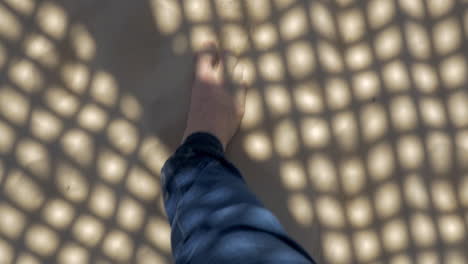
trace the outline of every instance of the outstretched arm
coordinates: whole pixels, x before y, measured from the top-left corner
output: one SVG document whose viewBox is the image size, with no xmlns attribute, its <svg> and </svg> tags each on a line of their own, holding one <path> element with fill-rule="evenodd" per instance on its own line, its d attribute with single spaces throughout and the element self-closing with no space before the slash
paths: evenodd
<svg viewBox="0 0 468 264">
<path fill-rule="evenodd" d="M 224 156 L 224 150 L 238 128 L 244 112 L 245 94 L 245 86 L 234 95 L 224 85 L 222 56 L 216 51 L 216 46 L 210 45 L 208 50 L 198 55 L 189 114 L 183 143 L 172 157 L 167 161 L 162 170 L 162 176 L 165 207 L 172 229 L 171 242 L 176 263 L 313 263 L 312 258 L 296 243 L 290 239 L 275 216 L 267 210 L 248 188 L 241 174 Z"/>
</svg>

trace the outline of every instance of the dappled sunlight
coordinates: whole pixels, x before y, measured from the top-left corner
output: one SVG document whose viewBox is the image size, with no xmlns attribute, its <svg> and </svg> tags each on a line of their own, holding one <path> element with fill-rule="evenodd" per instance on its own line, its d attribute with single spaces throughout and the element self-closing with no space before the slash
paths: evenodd
<svg viewBox="0 0 468 264">
<path fill-rule="evenodd" d="M 406 175 L 404 185 L 405 198 L 409 207 L 419 209 L 426 209 L 429 204 L 429 196 L 428 191 L 424 185 L 423 180 L 421 176 L 416 174 Z"/>
<path fill-rule="evenodd" d="M 287 189 L 292 190 L 299 190 L 304 188 L 307 184 L 307 180 L 305 170 L 301 167 L 301 163 L 297 161 L 286 161 L 280 165 L 280 171 L 281 177 L 283 184 Z"/>
<path fill-rule="evenodd" d="M 334 78 L 332 79 L 328 79 L 326 85 L 326 93 L 327 103 L 329 108 L 335 110 L 343 109 L 346 107 L 348 107 L 351 100 L 350 92 L 347 83 L 343 79 L 339 78 Z"/>
<path fill-rule="evenodd" d="M 75 243 L 71 243 L 64 246 L 57 258 L 58 258 L 59 263 L 68 263 L 73 264 L 88 263 L 89 261 L 89 252 L 84 248 Z"/>
<path fill-rule="evenodd" d="M 423 26 L 413 22 L 408 22 L 405 26 L 405 36 L 407 39 L 407 43 L 409 51 L 411 55 L 418 59 L 427 59 L 430 55 L 430 42 L 429 37 L 427 31 Z"/>
<path fill-rule="evenodd" d="M 366 181 L 364 168 L 361 160 L 356 158 L 343 161 L 340 167 L 341 180 L 343 184 L 343 190 L 346 194 L 351 195 L 359 193 L 364 187 L 365 181 Z"/>
<path fill-rule="evenodd" d="M 428 126 L 436 128 L 442 128 L 447 122 L 444 112 L 443 105 L 440 99 L 435 97 L 425 97 L 420 102 L 420 110 L 424 123 Z"/>
<path fill-rule="evenodd" d="M 368 226 L 373 220 L 372 210 L 371 203 L 367 199 L 360 197 L 362 198 L 357 198 L 348 202 L 347 205 L 348 212 L 347 212 L 350 224 L 356 227 L 360 228 Z"/>
<path fill-rule="evenodd" d="M 320 33 L 329 38 L 333 38 L 336 37 L 335 24 L 329 9 L 321 2 L 317 1 L 318 2 L 312 2 L 310 6 L 310 15 L 311 19 L 312 27 Z"/>
<path fill-rule="evenodd" d="M 61 140 L 62 146 L 66 154 L 73 160 L 77 162 L 82 166 L 87 166 L 93 161 L 94 157 L 94 147 L 93 140 L 90 134 L 80 129 L 75 128 L 70 130 L 65 133 Z"/>
<path fill-rule="evenodd" d="M 35 6 L 35 0 L 7 0 L 3 1 L 5 2 L 11 7 L 19 12 L 23 14 L 30 14 Z"/>
<path fill-rule="evenodd" d="M 423 161 L 425 153 L 423 151 L 422 145 L 420 139 L 413 135 L 409 135 L 401 138 L 398 144 L 398 150 L 399 161 L 402 167 L 407 170 L 414 169 L 419 167 Z"/>
<path fill-rule="evenodd" d="M 207 41 L 216 40 L 217 38 L 216 34 L 214 30 L 214 26 L 205 24 L 203 25 L 194 26 L 191 30 L 191 33 L 190 46 L 192 50 L 199 51 L 201 50 L 205 47 L 203 46 Z"/>
<path fill-rule="evenodd" d="M 28 102 L 27 98 L 17 91 L 9 87 L 4 86 L 0 88 L 0 112 L 4 118 L 16 125 L 23 125 L 26 121 L 30 106 L 29 102 Z"/>
<path fill-rule="evenodd" d="M 418 90 L 424 93 L 430 93 L 434 92 L 437 88 L 439 82 L 436 76 L 435 70 L 433 66 L 428 64 L 417 63 L 412 65 L 412 72 L 414 80 L 415 85 Z"/>
<path fill-rule="evenodd" d="M 23 29 L 21 24 L 12 12 L 2 5 L 0 5 L 0 35 L 5 38 L 6 38 L 11 41 L 17 40 L 21 34 Z"/>
<path fill-rule="evenodd" d="M 290 209 L 291 213 L 299 224 L 303 226 L 309 226 L 312 224 L 313 216 L 313 210 L 311 206 L 311 202 L 309 200 L 305 195 L 299 194 L 294 194 L 289 198 L 288 202 L 288 206 Z"/>
<path fill-rule="evenodd" d="M 91 195 L 90 193 L 89 205 L 90 209 L 97 215 L 105 219 L 110 218 L 113 214 L 116 206 L 116 202 L 117 198 L 115 194 L 110 187 L 103 184 L 96 184 L 93 188 Z"/>
<path fill-rule="evenodd" d="M 385 25 L 391 21 L 395 14 L 395 6 L 394 1 L 390 0 L 373 0 L 369 1 L 368 8 L 368 14 L 370 26 L 373 28 L 380 28 Z"/>
<path fill-rule="evenodd" d="M 273 86 L 266 87 L 265 92 L 265 99 L 271 111 L 272 116 L 276 117 L 279 116 L 283 116 L 290 113 L 291 105 L 291 100 L 289 96 L 289 93 L 286 87 L 271 85 Z"/>
<path fill-rule="evenodd" d="M 70 92 L 58 86 L 52 86 L 46 90 L 45 95 L 45 100 L 48 106 L 58 114 L 64 117 L 69 117 L 75 114 L 78 109 L 79 105 L 78 97 L 77 97 Z"/>
<path fill-rule="evenodd" d="M 120 201 L 122 202 L 119 205 L 119 210 L 117 213 L 117 223 L 125 229 L 131 232 L 135 232 L 141 228 L 143 223 L 145 214 L 144 209 L 138 202 L 133 199 L 127 197 Z"/>
<path fill-rule="evenodd" d="M 463 85 L 466 85 L 466 73 L 468 70 L 466 63 L 466 59 L 465 59 L 460 55 L 455 55 L 447 58 L 442 61 L 440 68 L 441 75 L 442 81 L 447 88 L 458 88 Z"/>
<path fill-rule="evenodd" d="M 39 187 L 35 182 L 31 176 L 24 172 L 17 169 L 15 170 L 11 170 L 9 174 L 6 175 L 6 179 L 4 181 L 3 188 L 2 192 L 18 206 L 22 209 L 28 212 L 33 212 L 37 210 L 41 207 L 45 200 L 45 193 Z"/>
<path fill-rule="evenodd" d="M 461 91 L 455 93 L 448 98 L 448 100 L 449 106 L 448 106 L 452 124 L 456 127 L 461 128 L 466 127 L 468 124 L 468 93 L 465 91 Z"/>
<path fill-rule="evenodd" d="M 382 247 L 379 243 L 379 239 L 374 231 L 358 231 L 353 237 L 353 241 L 356 248 L 356 254 L 358 260 L 364 262 L 369 261 L 374 259 L 378 256 L 380 252 Z"/>
<path fill-rule="evenodd" d="M 310 75 L 314 71 L 315 63 L 315 59 L 312 50 L 308 42 L 297 42 L 290 45 L 286 51 L 287 60 L 288 64 L 287 64 L 289 72 L 294 78 L 298 79 L 302 79 Z"/>
<path fill-rule="evenodd" d="M 385 111 L 382 105 L 378 104 L 371 104 L 363 105 L 360 115 L 361 115 L 361 126 L 363 137 L 366 142 L 374 142 L 377 140 L 382 138 L 385 134 L 388 128 L 388 122 L 385 115 Z"/>
<path fill-rule="evenodd" d="M 248 155 L 255 160 L 260 160 L 258 161 L 266 160 L 270 158 L 272 154 L 272 144 L 268 137 L 263 133 L 261 132 L 257 132 L 259 133 L 252 133 L 245 139 L 244 144 L 244 148 L 245 148 Z"/>
<path fill-rule="evenodd" d="M 375 203 L 376 210 L 377 212 L 377 216 L 382 219 L 388 218 L 397 214 L 401 207 L 401 195 L 399 189 L 397 185 L 393 183 L 387 183 L 378 188 L 375 193 L 373 200 Z"/>
<path fill-rule="evenodd" d="M 335 0 L 331 1 L 271 0 L 148 0 L 141 5 L 147 7 L 154 30 L 161 34 L 159 41 L 168 47 L 165 51 L 179 58 L 199 51 L 207 40 L 216 40 L 228 53 L 226 71 L 229 81 L 243 79 L 248 86 L 245 114 L 236 144 L 258 171 L 278 174 L 261 176 L 252 182 L 268 188 L 263 198 L 270 209 L 285 207 L 282 222 L 288 230 L 300 230 L 293 235 L 310 243 L 302 245 L 321 263 L 465 263 L 468 226 L 468 112 L 466 45 L 468 34 L 468 13 L 465 1 L 445 0 Z M 130 82 L 120 75 L 123 71 L 102 65 L 112 47 L 96 35 L 95 21 L 78 21 L 68 4 L 53 1 L 5 0 L 0 3 L 0 67 L 2 79 L 0 91 L 0 263 L 30 264 L 54 261 L 67 264 L 106 263 L 170 263 L 171 231 L 165 215 L 159 172 L 173 150 L 147 126 L 146 111 L 151 100 L 137 86 L 150 80 Z M 131 63 L 140 63 L 133 51 L 121 55 Z M 128 71 L 132 78 L 144 78 L 153 72 Z M 131 15 L 123 19 L 138 29 L 137 16 Z M 166 113 L 150 113 L 149 117 L 155 121 Z M 159 61 L 159 50 L 147 57 Z M 124 24 L 115 26 L 125 30 L 130 29 Z M 231 73 L 241 67 L 242 74 Z"/>
<path fill-rule="evenodd" d="M 452 169 L 454 156 L 452 155 L 453 151 L 450 139 L 448 135 L 444 133 L 440 132 L 433 132 L 428 135 L 426 146 L 429 151 L 429 156 L 431 165 L 435 173 L 440 175 L 444 175 L 448 173 Z"/>
<path fill-rule="evenodd" d="M 305 113 L 320 113 L 323 109 L 323 100 L 321 96 L 319 88 L 316 83 L 312 82 L 302 83 L 295 87 L 294 92 L 295 104 L 299 111 Z"/>
<path fill-rule="evenodd" d="M 299 7 L 289 10 L 283 14 L 279 21 L 279 29 L 282 39 L 286 40 L 290 40 L 295 39 L 305 34 L 306 30 L 306 26 L 307 20 L 305 13 L 303 9 Z"/>
<path fill-rule="evenodd" d="M 434 26 L 433 33 L 434 44 L 436 52 L 441 55 L 445 55 L 457 49 L 461 43 L 460 29 L 458 25 L 458 21 L 454 18 L 450 18 L 442 21 L 438 23 Z"/>
<path fill-rule="evenodd" d="M 368 46 L 363 44 L 358 44 L 354 46 L 353 46 L 347 50 L 346 55 L 346 61 L 348 65 L 349 68 L 353 70 L 357 70 L 365 68 L 369 66 L 373 59 L 371 54 L 369 53 L 371 52 Z"/>
<path fill-rule="evenodd" d="M 390 252 L 394 252 L 402 249 L 408 246 L 408 236 L 406 228 L 403 221 L 399 220 L 393 220 L 385 225 L 383 228 L 383 236 L 384 248 Z"/>
<path fill-rule="evenodd" d="M 62 8 L 55 4 L 51 2 L 46 2 L 41 4 L 38 11 L 36 15 L 37 22 L 40 27 L 44 31 L 49 35 L 57 39 L 63 38 L 66 32 L 68 23 L 67 22 L 67 18 L 66 11 Z"/>
<path fill-rule="evenodd" d="M 331 196 L 323 196 L 318 198 L 316 202 L 318 218 L 324 223 L 324 225 L 330 228 L 341 228 L 344 226 L 345 220 L 343 209 L 337 200 Z"/>
<path fill-rule="evenodd" d="M 334 73 L 341 72 L 343 68 L 343 60 L 339 54 L 337 48 L 331 44 L 324 41 L 323 41 L 319 43 L 318 44 L 318 53 L 321 64 L 321 66 L 325 68 L 325 70 Z"/>
<path fill-rule="evenodd" d="M 94 100 L 107 106 L 111 107 L 115 105 L 118 98 L 118 88 L 115 79 L 107 72 L 102 71 L 100 72 L 96 72 L 92 81 L 90 89 L 90 93 Z"/>
<path fill-rule="evenodd" d="M 152 0 L 150 1 L 153 12 L 155 23 L 158 27 L 161 32 L 168 34 L 175 33 L 179 28 L 182 21 L 181 15 L 182 17 L 181 11 L 179 5 L 176 1 L 170 0 Z"/>
<path fill-rule="evenodd" d="M 299 146 L 296 128 L 294 126 L 292 120 L 286 120 L 279 122 L 273 132 L 274 142 L 275 149 L 280 157 L 291 157 L 297 153 Z"/>
<path fill-rule="evenodd" d="M 363 19 L 363 15 L 361 10 L 357 8 L 352 9 L 348 9 L 343 11 L 338 14 L 338 21 L 339 25 L 340 33 L 344 42 L 348 43 L 353 42 L 360 40 L 363 36 L 365 32 L 365 27 Z"/>
<path fill-rule="evenodd" d="M 358 100 L 368 100 L 373 98 L 379 95 L 379 89 L 380 91 L 378 76 L 372 71 L 369 71 L 357 74 L 356 74 L 353 80 L 354 94 Z"/>
<path fill-rule="evenodd" d="M 257 50 L 266 50 L 273 47 L 278 41 L 278 33 L 274 25 L 270 23 L 262 23 L 264 24 L 260 24 L 257 26 L 253 26 L 251 35 L 252 35 L 253 41 Z"/>
<path fill-rule="evenodd" d="M 24 139 L 20 141 L 19 140 L 16 151 L 16 158 L 19 164 L 24 168 L 30 171 L 31 174 L 40 178 L 44 179 L 48 179 L 50 176 L 50 164 L 48 153 L 48 151 L 39 143 L 29 139 Z"/>
<path fill-rule="evenodd" d="M 243 28 L 239 25 L 234 24 L 230 24 L 223 27 L 222 38 L 222 42 L 225 43 L 225 48 L 235 54 L 241 54 L 247 50 L 248 48 L 248 36 L 244 28 Z"/>
<path fill-rule="evenodd" d="M 98 158 L 97 163 L 99 176 L 106 181 L 113 184 L 117 184 L 122 181 L 125 174 L 126 166 L 127 166 L 126 162 L 123 157 L 116 153 L 107 149 L 102 151 L 98 154 Z"/>
<path fill-rule="evenodd" d="M 410 89 L 410 84 L 409 77 L 405 68 L 404 64 L 400 61 L 396 61 L 389 63 L 384 67 L 383 71 L 383 75 L 384 82 L 390 92 L 394 93 L 397 92 L 406 91 Z"/>
<path fill-rule="evenodd" d="M 285 65 L 283 65 L 281 59 L 279 55 L 275 53 L 267 53 L 259 58 L 260 72 L 261 76 L 265 79 L 269 81 L 280 81 L 284 78 L 285 72 L 285 68 L 284 70 Z"/>
<path fill-rule="evenodd" d="M 396 129 L 400 131 L 406 131 L 414 129 L 417 123 L 415 108 L 413 103 L 409 97 L 405 96 L 394 97 L 394 98 L 390 104 L 391 113 L 392 117 L 392 121 Z"/>
<path fill-rule="evenodd" d="M 331 161 L 327 156 L 318 154 L 320 155 L 315 155 L 311 157 L 308 163 L 309 167 L 308 168 L 309 174 L 311 178 L 311 181 L 317 190 L 324 192 L 332 191 L 336 191 L 337 187 L 337 182 L 338 180 L 336 174 L 336 170 L 333 165 Z"/>
<path fill-rule="evenodd" d="M 6 0 L 0 4 L 0 70 L 9 79 L 0 85 L 0 153 L 11 157 L 5 162 L 4 155 L 0 161 L 0 216 L 0 262 L 25 264 L 40 263 L 53 259 L 59 263 L 80 264 L 107 261 L 123 263 L 166 263 L 171 251 L 169 226 L 164 221 L 148 222 L 150 218 L 165 216 L 161 203 L 159 179 L 160 169 L 170 154 L 160 140 L 143 131 L 140 124 L 143 108 L 140 102 L 132 93 L 122 91 L 116 78 L 109 72 L 91 63 L 97 55 L 98 47 L 91 32 L 82 23 L 74 23 L 60 4 L 48 1 L 37 3 L 31 0 Z M 24 33 L 21 15 L 30 16 L 38 28 Z M 156 239 L 148 237 L 136 239 L 133 235 L 149 228 L 158 235 Z M 21 52 L 11 57 L 8 48 L 23 35 L 20 43 L 15 44 Z M 68 45 L 65 56 L 62 52 L 64 45 Z M 24 246 L 14 248 L 10 246 L 20 244 Z"/>
<path fill-rule="evenodd" d="M 85 245 L 89 247 L 96 246 L 101 239 L 104 233 L 104 227 L 102 223 L 101 223 L 94 217 L 86 215 L 81 215 L 76 221 L 73 227 L 72 232 L 74 237 L 79 241 Z"/>
<path fill-rule="evenodd" d="M 42 257 L 46 257 L 52 255 L 55 251 L 59 245 L 59 239 L 58 234 L 49 228 L 43 225 L 34 225 L 30 227 L 25 235 L 25 242 L 28 247 L 35 253 Z"/>
<path fill-rule="evenodd" d="M 12 81 L 19 87 L 28 92 L 37 92 L 42 85 L 42 80 L 40 75 L 37 69 L 30 61 L 24 60 L 18 60 L 14 64 L 10 66 L 9 76 Z"/>
<path fill-rule="evenodd" d="M 247 1 L 246 0 L 245 5 L 247 9 L 249 17 L 254 23 L 257 23 L 265 21 L 266 19 L 270 17 L 272 11 L 272 7 L 273 5 L 272 1 L 266 0 L 259 0 L 257 1 Z"/>
<path fill-rule="evenodd" d="M 337 141 L 336 143 L 341 150 L 352 152 L 357 146 L 357 120 L 355 120 L 355 116 L 350 112 L 341 112 L 336 115 L 331 122 L 333 133 Z"/>
<path fill-rule="evenodd" d="M 142 264 L 164 264 L 168 263 L 163 256 L 155 251 L 149 246 L 142 246 L 144 247 L 140 247 L 136 253 L 136 257 L 137 263 Z"/>
<path fill-rule="evenodd" d="M 56 184 L 59 191 L 69 200 L 76 203 L 80 203 L 84 201 L 87 197 L 89 192 L 89 185 L 85 177 L 82 173 L 78 168 L 74 167 L 71 164 L 61 163 L 57 165 L 56 178 Z"/>
<path fill-rule="evenodd" d="M 57 116 L 51 112 L 45 109 L 41 109 L 35 108 L 32 114 L 31 119 L 31 131 L 34 136 L 41 140 L 47 142 L 51 142 L 57 139 L 63 130 L 63 124 Z"/>
<path fill-rule="evenodd" d="M 186 15 L 185 16 L 189 21 L 194 22 L 205 22 L 210 19 L 211 15 L 212 17 L 211 5 L 210 1 L 206 0 L 187 0 L 189 1 L 185 1 L 183 6 L 186 11 Z"/>
<path fill-rule="evenodd" d="M 346 235 L 342 233 L 338 232 L 331 232 L 325 233 L 324 240 L 323 238 L 324 244 L 324 253 L 327 260 L 333 263 L 348 263 L 352 253 L 350 242 Z"/>
<path fill-rule="evenodd" d="M 317 148 L 319 149 L 328 145 L 330 136 L 328 129 L 327 124 L 324 120 L 318 119 L 309 118 L 302 121 L 301 130 L 304 144 L 308 147 L 313 148 Z"/>
<path fill-rule="evenodd" d="M 411 218 L 411 231 L 413 235 L 415 244 L 421 246 L 427 246 L 432 245 L 435 241 L 436 232 L 434 228 L 434 224 L 428 216 L 424 214 L 418 213 L 420 214 L 414 214 Z"/>
<path fill-rule="evenodd" d="M 171 251 L 170 238 L 169 240 L 171 231 L 166 219 L 158 218 L 150 218 L 145 233 L 150 242 L 157 247 L 168 253 Z"/>
<path fill-rule="evenodd" d="M 96 45 L 91 35 L 84 25 L 78 24 L 74 24 L 70 30 L 70 37 L 72 42 L 71 44 L 76 53 L 78 58 L 84 61 L 88 61 L 95 57 L 96 53 Z"/>
<path fill-rule="evenodd" d="M 43 209 L 41 214 L 46 223 L 59 230 L 63 230 L 69 227 L 70 223 L 74 219 L 75 215 L 75 211 L 72 205 L 68 202 L 62 199 L 54 199 L 48 201 L 48 202 Z"/>
<path fill-rule="evenodd" d="M 466 232 L 463 220 L 459 215 L 447 215 L 445 216 L 441 216 L 438 221 L 439 229 L 441 233 L 442 240 L 448 244 L 452 244 L 463 241 L 466 237 Z"/>
<path fill-rule="evenodd" d="M 24 43 L 24 48 L 26 55 L 32 59 L 36 60 L 41 64 L 47 67 L 53 67 L 57 65 L 58 61 L 58 55 L 53 44 L 45 35 L 32 33 L 27 38 Z M 40 86 L 36 83 L 32 84 L 27 84 L 33 81 L 37 81 L 40 77 L 37 72 L 37 70 L 32 66 L 31 62 L 25 61 L 21 69 L 21 64 L 20 64 L 10 72 L 13 78 L 16 78 L 18 83 L 22 82 L 29 86 Z"/>
<path fill-rule="evenodd" d="M 374 46 L 375 44 L 375 52 L 379 59 L 384 60 L 393 58 L 401 52 L 402 42 L 402 37 L 397 26 L 392 26 L 386 29 L 379 33 L 375 39 Z"/>
<path fill-rule="evenodd" d="M 26 223 L 26 219 L 24 214 L 20 211 L 11 206 L 5 202 L 0 203 L 0 212 L 2 216 L 0 220 L 0 232 L 5 236 L 12 239 L 17 239 L 21 234 L 24 228 Z"/>
<path fill-rule="evenodd" d="M 263 118 L 262 100 L 258 92 L 254 88 L 247 91 L 245 106 L 245 111 L 241 126 L 242 129 L 247 129 L 252 128 L 259 125 Z M 274 98 L 274 100 L 279 100 L 280 104 L 284 105 L 288 104 L 284 98 Z"/>
<path fill-rule="evenodd" d="M 142 115 L 142 107 L 138 101 L 135 97 L 129 94 L 123 94 L 120 98 L 120 110 L 124 116 L 128 119 L 132 121 L 139 121 Z M 105 99 L 106 101 L 109 99 Z"/>
<path fill-rule="evenodd" d="M 113 145 L 118 149 L 125 154 L 130 154 L 134 152 L 137 146 L 137 143 L 139 140 L 136 128 L 129 122 L 125 120 L 115 120 L 110 123 L 108 130 L 108 136 Z"/>
<path fill-rule="evenodd" d="M 433 182 L 432 187 L 432 195 L 434 198 L 434 204 L 435 208 L 443 212 L 453 212 L 456 208 L 456 199 L 454 191 L 452 187 L 447 181 L 442 180 L 438 180 Z"/>
<path fill-rule="evenodd" d="M 87 88 L 90 76 L 89 69 L 84 64 L 78 63 L 68 63 L 63 65 L 61 71 L 63 80 L 65 83 L 67 88 L 79 95 L 83 94 Z"/>
</svg>

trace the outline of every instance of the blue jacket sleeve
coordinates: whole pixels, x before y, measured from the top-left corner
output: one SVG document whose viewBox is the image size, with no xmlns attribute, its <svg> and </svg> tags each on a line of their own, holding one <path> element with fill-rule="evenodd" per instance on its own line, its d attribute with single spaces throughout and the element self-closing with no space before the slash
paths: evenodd
<svg viewBox="0 0 468 264">
<path fill-rule="evenodd" d="M 269 211 L 262 204 L 248 188 L 240 172 L 224 156 L 222 145 L 216 137 L 207 133 L 200 132 L 190 135 L 165 164 L 162 170 L 162 182 L 165 208 L 168 216 L 172 231 L 171 236 L 171 242 L 173 253 L 176 263 L 315 263 L 305 250 L 288 236 L 275 216 Z"/>
</svg>

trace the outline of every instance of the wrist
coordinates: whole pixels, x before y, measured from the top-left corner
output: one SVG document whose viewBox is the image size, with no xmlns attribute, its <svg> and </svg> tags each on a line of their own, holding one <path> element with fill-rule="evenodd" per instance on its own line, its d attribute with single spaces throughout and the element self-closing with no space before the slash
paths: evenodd
<svg viewBox="0 0 468 264">
<path fill-rule="evenodd" d="M 182 144 L 184 143 L 189 136 L 195 133 L 207 133 L 217 138 L 217 139 L 221 144 L 224 152 L 226 150 L 227 142 L 221 137 L 219 135 L 215 130 L 211 129 L 186 129 L 183 136 L 181 143 Z"/>
</svg>

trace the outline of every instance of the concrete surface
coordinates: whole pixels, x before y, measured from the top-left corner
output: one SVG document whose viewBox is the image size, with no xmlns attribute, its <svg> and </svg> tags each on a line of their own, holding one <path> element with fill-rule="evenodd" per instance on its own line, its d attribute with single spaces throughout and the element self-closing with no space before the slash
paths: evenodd
<svg viewBox="0 0 468 264">
<path fill-rule="evenodd" d="M 205 39 L 216 38 L 233 56 L 232 67 L 244 67 L 249 85 L 247 111 L 241 130 L 232 142 L 227 155 L 240 168 L 252 189 L 279 218 L 289 232 L 321 263 L 468 263 L 468 99 L 467 78 L 468 2 L 464 0 L 312 0 L 182 0 L 100 1 L 1 0 L 0 8 L 0 263 L 170 263 L 170 232 L 162 209 L 159 181 L 159 169 L 180 142 L 188 107 L 194 53 Z"/>
</svg>

